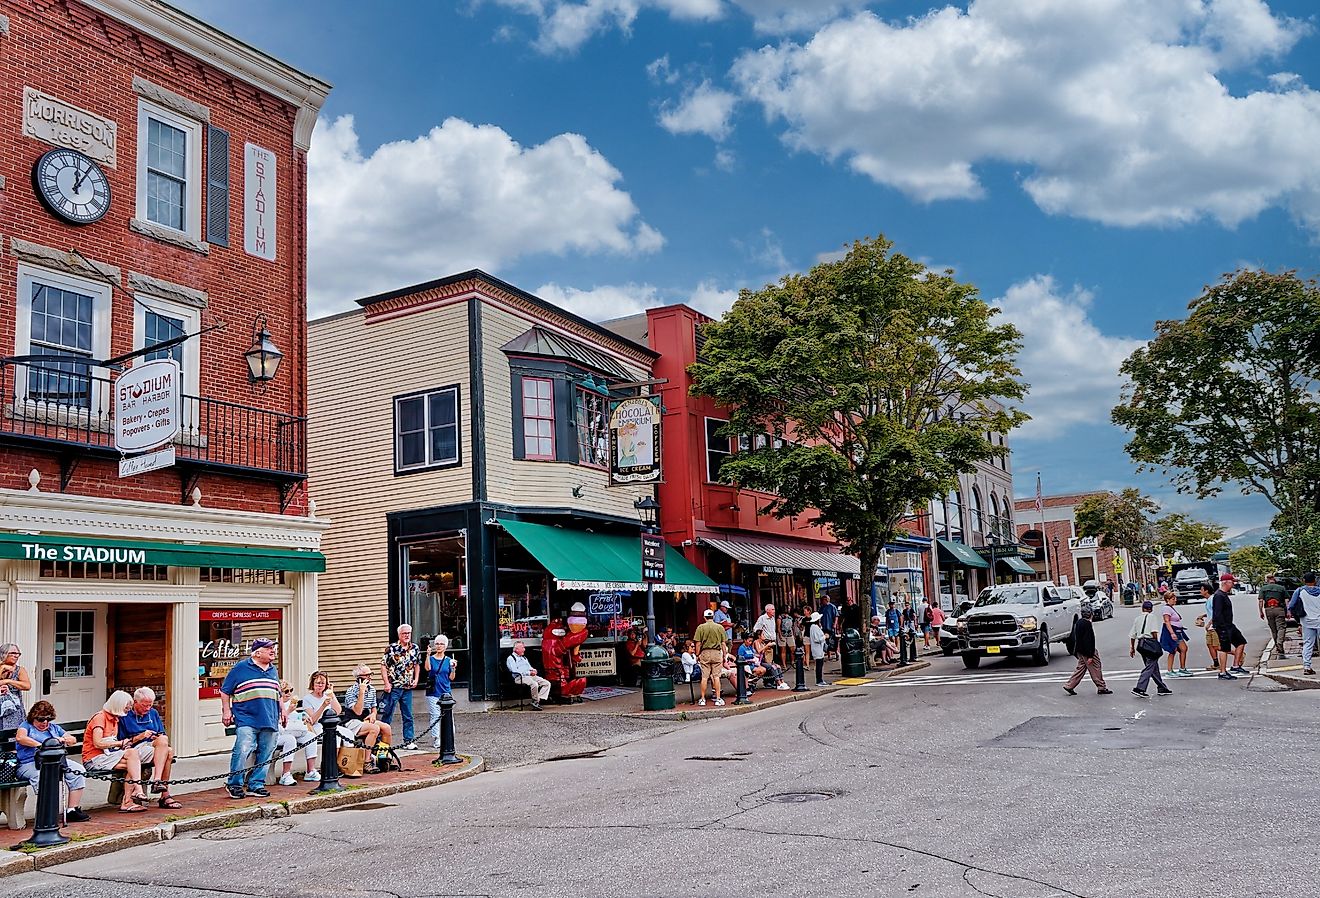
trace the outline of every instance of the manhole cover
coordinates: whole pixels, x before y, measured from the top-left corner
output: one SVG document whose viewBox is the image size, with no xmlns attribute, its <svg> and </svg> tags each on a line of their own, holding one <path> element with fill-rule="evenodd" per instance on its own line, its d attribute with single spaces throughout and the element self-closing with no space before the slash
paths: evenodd
<svg viewBox="0 0 1320 898">
<path fill-rule="evenodd" d="M 343 807 L 332 809 L 331 812 L 374 810 L 392 807 L 396 805 L 380 802 L 365 802 L 360 804 L 348 805 Z"/>
<path fill-rule="evenodd" d="M 200 838 L 212 841 L 223 841 L 265 838 L 275 834 L 289 831 L 292 827 L 291 823 L 280 820 L 270 820 L 220 827 L 204 831 L 199 834 Z"/>
<path fill-rule="evenodd" d="M 769 796 L 766 800 L 781 803 L 801 803 L 830 800 L 835 797 L 832 793 L 824 792 L 786 792 Z"/>
</svg>

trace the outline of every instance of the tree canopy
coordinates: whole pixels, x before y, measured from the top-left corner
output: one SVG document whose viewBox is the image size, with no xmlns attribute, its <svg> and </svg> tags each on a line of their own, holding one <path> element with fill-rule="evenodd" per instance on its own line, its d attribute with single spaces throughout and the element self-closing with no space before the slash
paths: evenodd
<svg viewBox="0 0 1320 898">
<path fill-rule="evenodd" d="M 746 436 L 747 449 L 734 453 L 721 467 L 721 480 L 774 495 L 762 511 L 780 517 L 810 513 L 812 522 L 827 525 L 842 545 L 861 559 L 864 583 L 876 566 L 884 544 L 899 535 L 902 518 L 956 486 L 958 474 L 1005 452 L 988 435 L 1006 433 L 1027 419 L 1012 403 L 1026 393 L 1015 361 L 1021 338 L 1014 326 L 994 321 L 997 311 L 981 300 L 974 285 L 957 282 L 949 271 L 938 275 L 892 249 L 892 243 L 880 237 L 855 243 L 843 259 L 822 264 L 757 291 L 744 290 L 724 318 L 704 326 L 700 359 L 690 368 L 694 394 L 710 396 L 729 411 L 726 434 Z"/>
<path fill-rule="evenodd" d="M 1086 537 L 1097 537 L 1102 547 L 1127 550 L 1134 563 L 1143 564 L 1152 551 L 1155 532 L 1151 516 L 1158 510 L 1158 504 L 1135 488 L 1126 488 L 1119 493 L 1101 493 L 1088 496 L 1075 506 L 1074 521 L 1078 535 Z"/>
<path fill-rule="evenodd" d="M 1183 513 L 1170 513 L 1155 521 L 1154 545 L 1166 555 L 1172 555 L 1179 552 L 1188 560 L 1201 560 L 1227 548 L 1227 543 L 1224 539 L 1225 527 L 1214 523 L 1198 521 Z"/>
<path fill-rule="evenodd" d="M 1157 322 L 1155 338 L 1127 359 L 1121 369 L 1130 382 L 1111 418 L 1133 434 L 1125 449 L 1142 467 L 1166 470 L 1179 490 L 1209 498 L 1230 485 L 1265 496 L 1281 514 L 1300 508 L 1320 512 L 1320 286 L 1291 272 L 1277 274 L 1255 270 L 1241 270 L 1222 279 L 1190 304 L 1187 319 Z"/>
<path fill-rule="evenodd" d="M 1228 561 L 1233 572 L 1258 586 L 1264 582 L 1266 577 L 1276 571 L 1280 566 L 1272 553 L 1263 546 L 1246 546 L 1230 553 Z"/>
</svg>

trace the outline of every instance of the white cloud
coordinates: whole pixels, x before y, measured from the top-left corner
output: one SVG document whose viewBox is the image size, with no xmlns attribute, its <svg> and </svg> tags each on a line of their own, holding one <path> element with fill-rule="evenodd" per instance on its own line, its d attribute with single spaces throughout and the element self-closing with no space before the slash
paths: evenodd
<svg viewBox="0 0 1320 898">
<path fill-rule="evenodd" d="M 552 282 L 541 285 L 533 292 L 538 296 L 590 320 L 601 321 L 633 315 L 655 306 L 684 303 L 712 317 L 718 317 L 730 308 L 737 296 L 736 290 L 722 288 L 710 281 L 703 281 L 690 290 L 670 288 L 663 289 L 651 284 L 598 285 L 587 289 L 565 286 Z"/>
<path fill-rule="evenodd" d="M 775 279 L 789 271 L 791 265 L 784 252 L 782 243 L 774 231 L 764 226 L 755 236 L 746 240 L 733 239 L 733 245 L 742 252 L 746 258 L 769 272 L 771 279 Z"/>
<path fill-rule="evenodd" d="M 733 0 L 733 3 L 753 19 L 754 27 L 762 33 L 784 33 L 811 29 L 840 16 L 868 5 L 868 0 Z"/>
<path fill-rule="evenodd" d="M 647 76 L 655 83 L 676 84 L 681 77 L 671 66 L 669 55 L 665 54 L 649 63 L 646 67 Z"/>
<path fill-rule="evenodd" d="M 682 99 L 676 104 L 666 104 L 662 107 L 658 120 L 662 127 L 673 134 L 703 134 L 717 141 L 722 141 L 727 137 L 730 127 L 730 119 L 737 98 L 729 92 L 713 87 L 709 81 L 704 82 L 686 91 Z"/>
<path fill-rule="evenodd" d="M 720 170 L 726 172 L 732 172 L 735 168 L 737 164 L 737 159 L 736 154 L 726 149 L 721 149 L 716 152 L 713 161 L 715 166 Z"/>
<path fill-rule="evenodd" d="M 743 96 L 761 105 L 768 120 L 784 122 L 789 146 L 847 162 L 854 170 L 920 201 L 979 198 L 985 192 L 975 167 L 985 163 L 1005 163 L 1023 167 L 1022 186 L 1042 209 L 1122 226 L 1178 224 L 1211 217 L 1230 227 L 1278 204 L 1320 229 L 1320 182 L 1313 150 L 1320 141 L 1320 92 L 1300 85 L 1234 95 L 1219 77 L 1231 66 L 1256 63 L 1284 52 L 1306 31 L 1305 26 L 1273 15 L 1257 0 L 1150 3 L 1146 0 L 973 0 L 964 11 L 950 6 L 901 23 L 888 23 L 867 12 L 825 26 L 805 43 L 787 41 L 739 56 L 731 73 Z"/>
<path fill-rule="evenodd" d="M 621 174 L 580 135 L 565 132 L 531 148 L 522 146 L 500 128 L 451 118 L 416 139 L 385 144 L 364 156 L 351 116 L 341 116 L 332 123 L 317 124 L 308 161 L 309 307 L 314 315 L 342 308 L 353 298 L 475 267 L 493 269 L 523 256 L 541 253 L 646 253 L 661 248 L 663 237 L 641 219 L 631 196 L 619 187 Z"/>
<path fill-rule="evenodd" d="M 1088 315 L 1093 296 L 1081 288 L 1061 291 L 1051 276 L 1039 275 L 1011 286 L 1003 297 L 991 303 L 1003 311 L 1003 319 L 1016 325 L 1023 335 L 1023 347 L 1018 363 L 1031 390 L 1023 406 L 1033 419 L 1014 433 L 1018 439 L 1050 440 L 1061 436 L 1074 424 L 1105 424 L 1119 397 L 1121 382 L 1119 369 L 1123 361 L 1145 341 L 1103 334 Z"/>
</svg>

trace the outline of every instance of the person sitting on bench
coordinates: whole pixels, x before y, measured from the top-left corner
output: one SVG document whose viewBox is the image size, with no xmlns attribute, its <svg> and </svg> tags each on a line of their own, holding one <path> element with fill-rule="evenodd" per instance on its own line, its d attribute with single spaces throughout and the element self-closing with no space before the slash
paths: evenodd
<svg viewBox="0 0 1320 898">
<path fill-rule="evenodd" d="M 369 749 L 379 741 L 390 745 L 392 738 L 392 730 L 389 724 L 377 720 L 377 693 L 371 682 L 372 670 L 368 664 L 359 664 L 354 670 L 355 682 L 347 689 L 342 705 L 343 726 Z"/>
<path fill-rule="evenodd" d="M 127 776 L 120 809 L 121 814 L 143 812 L 150 800 L 141 784 L 143 755 L 150 759 L 151 747 L 145 738 L 119 738 L 120 718 L 126 714 L 132 702 L 131 695 L 119 689 L 108 697 L 101 710 L 89 720 L 84 732 L 82 759 L 88 770 L 97 771 L 123 770 Z"/>
<path fill-rule="evenodd" d="M 182 806 L 171 796 L 165 783 L 169 782 L 175 753 L 169 742 L 161 716 L 155 707 L 156 695 L 152 689 L 144 686 L 134 691 L 130 708 L 119 720 L 118 737 L 139 741 L 139 751 L 144 764 L 151 763 L 154 767 L 154 776 L 150 790 L 159 793 L 160 807 L 174 809 Z"/>
<path fill-rule="evenodd" d="M 539 711 L 543 702 L 547 700 L 551 687 L 550 681 L 537 675 L 536 669 L 532 667 L 525 654 L 526 648 L 522 641 L 514 641 L 513 652 L 506 660 L 506 664 L 516 683 L 528 687 L 531 692 L 531 708 Z"/>
</svg>

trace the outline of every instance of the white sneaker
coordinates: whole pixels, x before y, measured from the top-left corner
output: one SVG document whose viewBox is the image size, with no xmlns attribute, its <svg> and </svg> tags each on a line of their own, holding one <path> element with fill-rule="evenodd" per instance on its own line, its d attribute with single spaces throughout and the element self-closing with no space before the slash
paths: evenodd
<svg viewBox="0 0 1320 898">
<path fill-rule="evenodd" d="M 780 683 L 776 688 L 777 690 L 782 691 L 788 691 L 792 688 L 786 683 Z"/>
<path fill-rule="evenodd" d="M 409 741 L 401 747 L 405 750 L 417 750 L 418 748 L 416 741 Z"/>
<path fill-rule="evenodd" d="M 698 706 L 704 706 L 707 704 L 706 700 L 704 697 L 700 698 L 698 702 L 697 701 Z"/>
<path fill-rule="evenodd" d="M 725 701 L 721 698 L 716 698 L 713 703 L 717 706 L 725 706 Z"/>
<path fill-rule="evenodd" d="M 291 772 L 286 772 L 278 779 L 278 784 L 282 786 L 292 786 L 296 785 L 295 778 Z"/>
<path fill-rule="evenodd" d="M 318 770 L 311 770 L 306 773 L 304 777 L 304 782 L 318 782 L 322 779 Z"/>
</svg>

